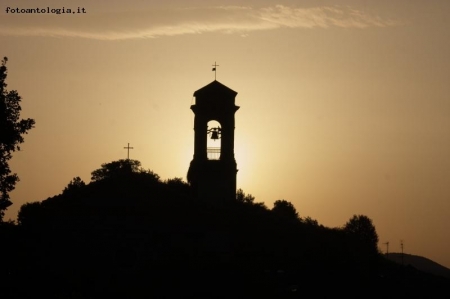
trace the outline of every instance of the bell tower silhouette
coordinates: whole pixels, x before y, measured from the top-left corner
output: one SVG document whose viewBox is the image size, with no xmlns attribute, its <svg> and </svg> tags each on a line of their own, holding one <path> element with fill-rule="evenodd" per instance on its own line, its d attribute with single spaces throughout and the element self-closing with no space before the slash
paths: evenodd
<svg viewBox="0 0 450 299">
<path fill-rule="evenodd" d="M 201 200 L 210 200 L 222 202 L 233 201 L 236 196 L 236 187 L 237 165 L 234 154 L 234 146 L 235 112 L 240 108 L 235 103 L 236 92 L 215 80 L 213 82 L 194 92 L 195 104 L 190 107 L 195 115 L 194 126 L 195 137 L 194 138 L 194 155 L 188 171 L 187 179 L 193 190 L 195 196 Z M 220 142 L 220 148 L 212 148 L 207 146 L 207 137 Z M 208 127 L 208 123 L 212 121 L 219 124 L 217 127 Z"/>
</svg>

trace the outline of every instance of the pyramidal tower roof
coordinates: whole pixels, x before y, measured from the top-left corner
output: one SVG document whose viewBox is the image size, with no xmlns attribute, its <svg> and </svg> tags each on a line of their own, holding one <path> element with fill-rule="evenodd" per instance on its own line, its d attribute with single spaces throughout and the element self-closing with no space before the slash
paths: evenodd
<svg viewBox="0 0 450 299">
<path fill-rule="evenodd" d="M 194 96 L 197 97 L 209 96 L 220 95 L 224 95 L 232 97 L 235 97 L 237 94 L 237 92 L 229 88 L 216 80 L 214 80 L 214 81 L 203 87 L 194 92 Z"/>
</svg>

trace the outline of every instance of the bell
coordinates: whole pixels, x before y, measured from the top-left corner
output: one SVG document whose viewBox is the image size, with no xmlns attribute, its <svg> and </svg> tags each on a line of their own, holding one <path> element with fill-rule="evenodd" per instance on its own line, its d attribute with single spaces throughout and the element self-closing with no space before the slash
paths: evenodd
<svg viewBox="0 0 450 299">
<path fill-rule="evenodd" d="M 219 139 L 218 132 L 219 131 L 212 131 L 211 134 L 212 132 L 211 137 L 212 140 L 217 140 Z"/>
</svg>

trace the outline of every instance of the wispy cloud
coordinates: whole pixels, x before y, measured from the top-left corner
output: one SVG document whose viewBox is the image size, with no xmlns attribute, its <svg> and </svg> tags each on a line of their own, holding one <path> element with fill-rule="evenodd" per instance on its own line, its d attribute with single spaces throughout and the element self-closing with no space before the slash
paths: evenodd
<svg viewBox="0 0 450 299">
<path fill-rule="evenodd" d="M 245 36 L 253 31 L 270 30 L 285 28 L 303 28 L 307 29 L 340 27 L 347 28 L 385 27 L 398 25 L 399 22 L 387 19 L 353 8 L 335 6 L 327 7 L 300 8 L 278 5 L 273 7 L 258 8 L 235 6 L 227 6 L 204 8 L 190 8 L 166 10 L 113 13 L 77 15 L 16 15 L 10 14 L 0 20 L 0 35 L 7 36 L 31 36 L 72 37 L 103 40 L 120 40 L 196 34 L 210 33 L 214 32 L 231 34 L 235 33 Z"/>
</svg>

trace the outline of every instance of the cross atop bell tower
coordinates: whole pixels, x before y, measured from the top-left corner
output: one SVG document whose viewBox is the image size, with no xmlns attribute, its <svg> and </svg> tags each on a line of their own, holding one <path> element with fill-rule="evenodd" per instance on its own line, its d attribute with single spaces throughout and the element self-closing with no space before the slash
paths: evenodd
<svg viewBox="0 0 450 299">
<path fill-rule="evenodd" d="M 234 154 L 234 144 L 235 112 L 240 108 L 235 103 L 236 92 L 216 80 L 194 92 L 195 105 L 190 106 L 195 115 L 194 126 L 194 157 L 190 164 L 187 178 L 194 191 L 197 198 L 206 200 L 229 201 L 235 199 L 236 193 L 236 184 L 237 166 Z M 216 142 L 219 141 L 220 147 L 208 147 L 208 139 L 209 137 Z M 214 123 L 211 127 L 208 125 Z"/>
<path fill-rule="evenodd" d="M 211 66 L 213 66 L 212 71 L 214 71 L 215 75 L 215 81 L 217 79 L 216 74 L 217 76 L 217 67 L 220 65 L 217 65 L 216 61 L 214 65 Z"/>
</svg>

